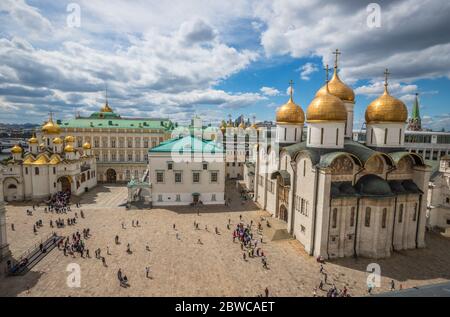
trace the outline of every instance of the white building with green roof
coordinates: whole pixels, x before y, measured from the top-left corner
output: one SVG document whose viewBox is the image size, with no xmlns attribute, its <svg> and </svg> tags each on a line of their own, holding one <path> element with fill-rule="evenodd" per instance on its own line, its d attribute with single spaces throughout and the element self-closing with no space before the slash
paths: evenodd
<svg viewBox="0 0 450 317">
<path fill-rule="evenodd" d="M 193 135 L 188 135 L 168 140 L 149 150 L 148 154 L 149 162 L 148 164 L 151 187 L 152 205 L 157 206 L 203 204 L 207 205 L 220 204 L 225 204 L 225 169 L 224 152 L 222 143 L 197 137 Z"/>
</svg>

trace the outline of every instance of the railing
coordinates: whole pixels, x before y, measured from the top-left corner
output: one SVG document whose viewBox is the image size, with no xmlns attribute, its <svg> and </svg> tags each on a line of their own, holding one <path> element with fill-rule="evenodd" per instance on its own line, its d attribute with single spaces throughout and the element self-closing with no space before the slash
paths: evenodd
<svg viewBox="0 0 450 317">
<path fill-rule="evenodd" d="M 46 240 L 42 240 L 26 250 L 27 251 L 23 252 L 21 256 L 20 255 L 17 259 L 16 258 L 12 264 L 14 265 L 29 257 L 38 247 L 39 249 L 40 244 L 41 244 L 47 241 L 51 238 L 55 236 L 56 234 L 54 231 L 53 233 L 48 235 L 45 239 Z"/>
</svg>

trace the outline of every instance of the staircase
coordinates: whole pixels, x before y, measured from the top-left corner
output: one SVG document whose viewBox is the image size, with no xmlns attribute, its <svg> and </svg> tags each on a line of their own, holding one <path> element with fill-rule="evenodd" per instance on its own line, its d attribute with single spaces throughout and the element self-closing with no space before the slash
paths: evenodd
<svg viewBox="0 0 450 317">
<path fill-rule="evenodd" d="M 9 276 L 14 276 L 25 275 L 29 271 L 45 257 L 49 253 L 58 245 L 59 241 L 63 239 L 63 237 L 58 236 L 54 233 L 49 235 L 42 244 L 42 250 L 46 252 L 42 252 L 39 245 L 36 245 L 32 248 L 27 251 L 17 260 L 13 264 L 8 273 Z"/>
</svg>

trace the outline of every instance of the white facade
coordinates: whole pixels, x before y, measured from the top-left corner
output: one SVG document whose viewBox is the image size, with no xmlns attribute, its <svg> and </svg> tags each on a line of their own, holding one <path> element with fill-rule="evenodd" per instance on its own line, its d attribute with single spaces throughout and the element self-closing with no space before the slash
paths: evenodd
<svg viewBox="0 0 450 317">
<path fill-rule="evenodd" d="M 367 134 L 366 145 L 370 147 L 390 148 L 394 147 L 404 147 L 405 131 L 406 127 L 406 123 L 372 123 L 367 125 Z"/>
<path fill-rule="evenodd" d="M 323 148 L 342 148 L 344 144 L 345 130 L 345 122 L 316 122 L 310 123 L 308 125 L 307 143 L 308 147 Z"/>
<path fill-rule="evenodd" d="M 206 205 L 225 203 L 225 166 L 223 150 L 219 147 L 216 153 L 202 152 L 197 152 L 193 153 L 189 152 L 193 144 L 212 144 L 203 140 L 188 136 L 177 140 L 170 140 L 161 145 L 161 146 L 149 151 L 149 173 L 151 185 L 152 206 L 185 205 L 200 202 Z M 178 144 L 183 143 L 188 139 L 194 141 L 187 147 L 182 146 L 178 149 Z M 179 154 L 179 149 L 184 149 L 183 154 Z M 174 152 L 166 149 L 176 149 Z"/>
</svg>

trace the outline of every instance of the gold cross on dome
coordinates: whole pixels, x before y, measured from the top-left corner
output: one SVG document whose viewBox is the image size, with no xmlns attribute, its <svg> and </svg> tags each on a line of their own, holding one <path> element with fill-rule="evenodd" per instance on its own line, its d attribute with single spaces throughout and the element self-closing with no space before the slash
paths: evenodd
<svg viewBox="0 0 450 317">
<path fill-rule="evenodd" d="M 387 67 L 384 72 L 385 78 L 385 82 L 384 84 L 386 88 L 388 85 L 388 77 L 391 73 L 389 71 Z"/>
<path fill-rule="evenodd" d="M 334 67 L 337 68 L 338 62 L 338 55 L 339 55 L 342 53 L 338 50 L 340 49 L 336 49 L 332 54 L 336 55 L 335 56 L 335 63 Z"/>
<path fill-rule="evenodd" d="M 290 96 L 292 99 L 293 93 L 293 85 L 294 83 L 292 79 L 289 81 L 290 89 Z"/>
<path fill-rule="evenodd" d="M 326 82 L 330 81 L 329 80 L 329 66 L 327 63 L 324 69 L 326 73 Z"/>
</svg>

